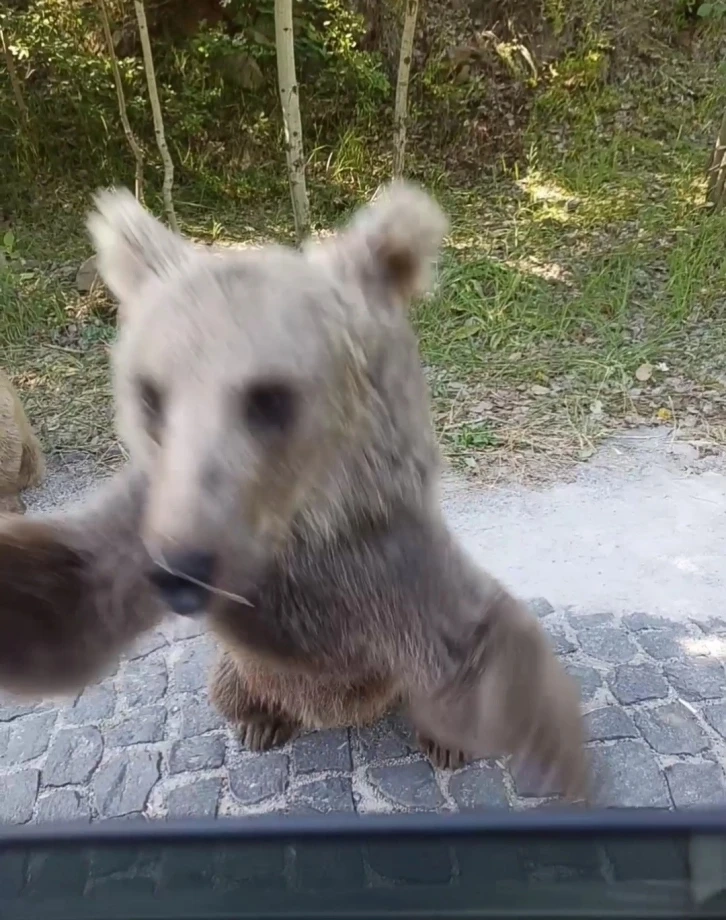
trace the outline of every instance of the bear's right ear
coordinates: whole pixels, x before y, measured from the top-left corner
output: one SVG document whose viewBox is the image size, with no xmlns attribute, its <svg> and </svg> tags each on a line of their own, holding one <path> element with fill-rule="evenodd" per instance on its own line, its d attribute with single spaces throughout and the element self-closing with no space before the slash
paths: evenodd
<svg viewBox="0 0 726 920">
<path fill-rule="evenodd" d="M 170 231 L 138 202 L 130 191 L 123 187 L 111 190 L 98 192 L 94 197 L 95 211 L 88 216 L 86 225 L 96 251 L 98 271 L 111 292 L 124 304 L 134 297 L 151 276 L 163 277 L 183 262 L 193 250 L 191 245 L 180 236 Z"/>
<path fill-rule="evenodd" d="M 420 187 L 410 182 L 396 181 L 381 189 L 373 201 L 358 210 L 346 226 L 331 237 L 307 247 L 308 257 L 348 277 L 352 276 L 364 287 L 371 282 L 384 289 L 393 301 L 406 308 L 412 299 L 430 290 L 434 265 L 449 227 L 449 221 L 439 204 Z"/>
</svg>

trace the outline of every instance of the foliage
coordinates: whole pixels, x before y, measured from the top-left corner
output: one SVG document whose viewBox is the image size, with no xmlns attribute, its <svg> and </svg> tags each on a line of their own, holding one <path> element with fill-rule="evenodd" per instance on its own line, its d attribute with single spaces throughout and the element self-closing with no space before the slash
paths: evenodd
<svg viewBox="0 0 726 920">
<path fill-rule="evenodd" d="M 698 6 L 697 13 L 698 16 L 705 20 L 721 20 L 726 18 L 726 0 L 709 0 L 711 1 L 702 3 Z"/>
<path fill-rule="evenodd" d="M 164 38 L 164 23 L 158 23 L 153 38 L 157 75 L 171 153 L 180 164 L 180 183 L 199 185 L 216 196 L 239 192 L 251 162 L 274 173 L 284 158 L 275 75 L 273 1 L 234 0 L 229 6 L 230 22 L 207 25 L 203 21 L 193 34 Z M 24 88 L 32 120 L 43 127 L 38 157 L 29 158 L 19 139 L 19 119 L 9 95 L 0 95 L 0 164 L 4 177 L 20 168 L 32 183 L 70 174 L 87 183 L 132 180 L 119 118 L 114 83 L 96 5 L 78 0 L 32 0 L 24 10 L 0 13 Z M 368 127 L 389 102 L 390 85 L 375 54 L 362 54 L 356 46 L 363 24 L 340 0 L 307 0 L 296 4 L 296 52 L 303 93 L 303 118 L 311 112 L 305 130 L 315 148 L 333 148 L 339 133 L 358 121 Z M 124 2 L 107 3 L 118 43 L 117 50 L 130 123 L 152 165 L 158 165 L 141 56 L 134 23 Z"/>
<path fill-rule="evenodd" d="M 612 426 L 673 419 L 706 442 L 726 440 L 726 400 L 713 379 L 723 379 L 726 214 L 704 212 L 704 167 L 721 119 L 726 88 L 724 3 L 693 0 L 490 0 L 484 4 L 421 3 L 411 74 L 407 170 L 439 195 L 453 219 L 451 246 L 441 271 L 439 295 L 417 306 L 414 317 L 432 382 L 438 422 L 447 449 L 474 469 L 484 454 L 518 451 L 541 454 L 550 468 L 561 453 L 587 451 L 592 440 Z M 91 187 L 117 181 L 132 185 L 134 165 L 119 120 L 115 87 L 95 5 L 87 0 L 29 0 L 1 13 L 38 141 L 25 145 L 13 93 L 0 92 L 0 252 L 7 266 L 0 276 L 0 348 L 15 374 L 34 375 L 26 393 L 53 445 L 77 445 L 66 406 L 83 406 L 83 430 L 107 425 L 107 403 L 88 394 L 89 365 L 100 390 L 106 386 L 105 343 L 113 331 L 113 308 L 99 295 L 79 297 L 73 286 L 75 271 L 88 250 L 82 219 Z M 203 0 L 169 0 L 148 5 L 158 83 L 175 174 L 177 208 L 182 229 L 204 240 L 292 239 L 274 49 L 273 0 L 229 0 L 224 16 L 182 27 L 177 13 Z M 313 217 L 328 229 L 390 174 L 396 44 L 357 12 L 381 7 L 374 0 L 295 0 L 296 57 Z M 148 203 L 160 212 L 161 178 L 131 0 L 107 0 L 132 129 L 142 144 L 150 183 Z"/>
</svg>

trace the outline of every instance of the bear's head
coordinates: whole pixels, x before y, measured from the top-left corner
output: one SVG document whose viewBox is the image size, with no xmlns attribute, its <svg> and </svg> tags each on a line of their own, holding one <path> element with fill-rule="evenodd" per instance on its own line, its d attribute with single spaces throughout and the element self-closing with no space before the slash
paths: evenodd
<svg viewBox="0 0 726 920">
<path fill-rule="evenodd" d="M 285 541 L 296 517 L 315 491 L 325 492 L 328 472 L 365 427 L 380 408 L 373 367 L 399 331 L 408 329 L 407 307 L 412 297 L 423 291 L 448 224 L 441 210 L 422 190 L 406 184 L 394 184 L 363 209 L 337 235 L 299 251 L 279 246 L 215 251 L 171 233 L 124 189 L 98 193 L 88 224 L 102 278 L 119 302 L 119 328 L 112 359 L 118 431 L 136 467 L 142 469 L 148 485 L 142 537 L 157 568 L 156 581 L 170 606 L 181 613 L 201 612 L 218 580 L 224 555 L 233 549 L 238 583 L 253 575 Z M 358 483 L 344 471 L 337 484 L 354 495 Z M 409 373 L 400 383 L 401 391 L 418 386 Z"/>
</svg>

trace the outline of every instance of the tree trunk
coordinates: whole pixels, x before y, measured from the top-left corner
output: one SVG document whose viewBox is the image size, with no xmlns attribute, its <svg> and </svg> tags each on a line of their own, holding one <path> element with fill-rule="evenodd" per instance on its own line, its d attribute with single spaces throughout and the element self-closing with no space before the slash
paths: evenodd
<svg viewBox="0 0 726 920">
<path fill-rule="evenodd" d="M 304 154 L 299 99 L 299 90 L 295 69 L 292 0 L 275 0 L 274 11 L 277 66 L 286 148 L 287 167 L 297 241 L 299 245 L 309 234 L 310 230 L 309 204 L 306 186 Z"/>
<path fill-rule="evenodd" d="M 408 92 L 410 71 L 419 4 L 419 0 L 406 0 L 404 22 L 402 32 L 395 100 L 394 123 L 393 175 L 397 178 L 403 176 L 408 116 Z"/>
<path fill-rule="evenodd" d="M 726 183 L 726 113 L 724 113 L 710 158 L 707 169 L 707 184 L 706 201 L 716 212 L 724 205 L 724 190 Z"/>
<path fill-rule="evenodd" d="M 22 85 L 18 77 L 15 65 L 14 57 L 7 43 L 4 30 L 0 26 L 0 41 L 4 56 L 9 79 L 19 112 L 21 121 L 24 125 L 28 126 L 30 122 L 29 112 L 22 91 Z"/>
<path fill-rule="evenodd" d="M 172 193 L 174 176 L 174 165 L 167 146 L 155 72 L 152 52 L 143 0 L 133 0 L 138 24 L 152 113 L 157 144 L 164 168 L 163 197 L 165 210 L 170 227 L 174 232 L 178 233 L 179 229 L 175 213 Z"/>
<path fill-rule="evenodd" d="M 131 127 L 128 117 L 121 75 L 115 51 L 105 0 L 98 0 L 99 9 L 105 38 L 112 67 L 118 102 L 119 113 L 126 138 L 135 160 L 135 195 L 138 200 L 143 202 L 143 153 Z"/>
</svg>

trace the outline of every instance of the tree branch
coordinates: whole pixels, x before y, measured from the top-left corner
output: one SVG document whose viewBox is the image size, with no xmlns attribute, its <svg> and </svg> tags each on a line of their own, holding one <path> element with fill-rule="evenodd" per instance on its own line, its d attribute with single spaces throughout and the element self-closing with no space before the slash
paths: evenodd
<svg viewBox="0 0 726 920">
<path fill-rule="evenodd" d="M 288 174 L 297 241 L 299 245 L 309 234 L 310 228 L 309 200 L 306 187 L 305 168 L 299 98 L 299 90 L 295 69 L 292 0 L 275 0 L 274 11 L 278 79 L 285 136 Z"/>
<path fill-rule="evenodd" d="M 116 55 L 105 0 L 98 0 L 98 4 L 105 38 L 111 63 L 117 94 L 119 112 L 125 136 L 135 159 L 135 194 L 138 201 L 143 201 L 143 153 L 131 127 L 128 117 L 121 74 Z"/>
<path fill-rule="evenodd" d="M 408 93 L 410 72 L 419 4 L 419 0 L 406 0 L 405 15 L 402 32 L 395 100 L 394 115 L 394 132 L 393 175 L 397 178 L 403 176 L 404 164 L 408 116 Z"/>
<path fill-rule="evenodd" d="M 156 140 L 163 164 L 164 169 L 163 196 L 165 209 L 170 228 L 178 234 L 179 228 L 175 213 L 172 193 L 174 174 L 174 165 L 167 146 L 155 72 L 153 58 L 146 16 L 143 0 L 134 0 L 134 4 L 141 42 L 150 101 L 152 110 Z"/>
<path fill-rule="evenodd" d="M 23 96 L 21 83 L 17 74 L 14 57 L 6 41 L 4 29 L 0 25 L 0 43 L 2 47 L 8 74 L 12 89 L 21 118 L 21 121 L 27 126 L 30 122 L 30 117 L 28 109 Z"/>
</svg>

